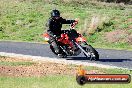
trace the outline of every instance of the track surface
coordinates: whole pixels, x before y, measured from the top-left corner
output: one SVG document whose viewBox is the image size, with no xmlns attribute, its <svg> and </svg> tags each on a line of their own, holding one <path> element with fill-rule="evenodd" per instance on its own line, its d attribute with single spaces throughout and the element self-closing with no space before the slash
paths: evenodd
<svg viewBox="0 0 132 88">
<path fill-rule="evenodd" d="M 125 51 L 119 50 L 103 49 L 97 49 L 97 52 L 98 50 L 100 56 L 100 60 L 98 61 L 91 61 L 87 60 L 83 54 L 77 55 L 79 56 L 64 58 L 68 60 L 73 60 L 77 61 L 78 60 L 84 62 L 97 63 L 101 64 L 114 66 L 121 67 L 125 68 L 132 69 L 132 51 Z M 36 56 L 49 57 L 53 58 L 57 58 L 51 51 L 50 52 L 49 46 L 48 44 L 44 44 L 32 43 L 16 42 L 10 42 L 4 41 L 0 41 L 0 52 L 14 53 L 19 54 L 29 55 Z M 58 58 L 58 59 L 62 59 L 60 58 Z"/>
</svg>

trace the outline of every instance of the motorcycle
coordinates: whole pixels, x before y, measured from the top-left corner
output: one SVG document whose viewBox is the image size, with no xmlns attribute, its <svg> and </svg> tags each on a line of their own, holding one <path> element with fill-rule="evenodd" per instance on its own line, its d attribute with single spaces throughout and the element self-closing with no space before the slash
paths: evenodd
<svg viewBox="0 0 132 88">
<path fill-rule="evenodd" d="M 62 58 L 66 58 L 68 56 L 76 56 L 80 54 L 82 51 L 86 57 L 87 58 L 91 60 L 95 60 L 95 61 L 99 60 L 99 55 L 97 51 L 90 45 L 87 43 L 85 38 L 79 33 L 74 29 L 75 25 L 79 22 L 75 22 L 70 25 L 70 29 L 66 30 L 62 30 L 62 33 L 60 38 L 56 39 L 57 41 L 57 43 L 61 52 L 62 52 Z M 46 41 L 48 42 L 49 41 L 49 37 L 48 33 L 44 33 L 43 36 L 45 40 Z M 52 45 L 50 43 L 50 48 L 52 52 L 56 55 L 57 55 L 57 54 L 54 49 Z"/>
</svg>

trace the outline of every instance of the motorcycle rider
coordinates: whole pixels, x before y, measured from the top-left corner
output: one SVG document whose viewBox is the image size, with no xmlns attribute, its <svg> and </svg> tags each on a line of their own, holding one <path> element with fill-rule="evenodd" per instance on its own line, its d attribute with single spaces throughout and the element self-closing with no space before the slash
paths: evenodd
<svg viewBox="0 0 132 88">
<path fill-rule="evenodd" d="M 59 49 L 59 46 L 57 44 L 56 38 L 57 39 L 60 37 L 61 33 L 62 24 L 71 24 L 78 21 L 74 20 L 67 20 L 61 17 L 60 14 L 59 10 L 55 10 L 57 9 L 51 11 L 51 16 L 48 21 L 47 25 L 48 29 L 47 32 L 50 36 L 49 42 L 53 47 L 55 51 L 58 55 L 60 58 L 62 55 L 62 54 Z"/>
</svg>

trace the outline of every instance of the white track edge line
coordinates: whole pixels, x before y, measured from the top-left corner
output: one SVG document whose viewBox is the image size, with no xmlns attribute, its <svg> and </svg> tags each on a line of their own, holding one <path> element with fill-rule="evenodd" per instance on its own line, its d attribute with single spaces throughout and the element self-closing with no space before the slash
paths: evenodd
<svg viewBox="0 0 132 88">
<path fill-rule="evenodd" d="M 60 58 L 61 59 L 46 57 L 37 56 L 27 55 L 13 53 L 1 52 L 0 51 L 0 56 L 14 57 L 24 58 L 25 59 L 29 59 L 29 58 L 33 60 L 34 61 L 46 61 L 58 63 L 67 64 L 83 65 L 84 66 L 94 66 L 104 68 L 112 68 L 123 69 L 127 69 L 129 68 L 124 68 L 115 66 L 105 65 L 96 63 L 84 62 L 79 61 L 69 60 L 62 59 Z"/>
</svg>

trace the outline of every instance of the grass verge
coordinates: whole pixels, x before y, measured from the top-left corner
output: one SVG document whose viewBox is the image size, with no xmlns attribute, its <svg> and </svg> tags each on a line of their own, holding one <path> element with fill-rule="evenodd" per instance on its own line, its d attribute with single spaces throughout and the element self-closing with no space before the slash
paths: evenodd
<svg viewBox="0 0 132 88">
<path fill-rule="evenodd" d="M 131 38 L 132 38 L 131 33 L 132 35 L 131 29 L 132 29 L 131 25 L 132 15 L 132 6 L 130 5 L 119 4 L 111 3 L 100 3 L 96 1 L 94 4 L 94 2 L 86 1 L 88 0 L 83 1 L 75 0 L 77 1 L 67 0 L 58 0 L 54 1 L 44 0 L 12 0 L 12 3 L 7 0 L 1 0 L 0 3 L 0 31 L 0 40 L 10 40 L 36 42 L 42 42 L 43 40 L 42 36 L 41 35 L 46 29 L 45 25 L 50 15 L 51 10 L 55 8 L 59 9 L 61 13 L 61 16 L 68 19 L 72 19 L 79 18 L 79 23 L 76 27 L 76 30 L 85 31 L 85 33 L 87 33 L 90 26 L 91 20 L 94 17 L 98 19 L 93 19 L 93 24 L 97 25 L 94 32 L 95 32 L 94 35 L 88 36 L 91 39 L 87 42 L 95 46 L 109 48 L 129 49 L 132 48 L 131 43 L 132 43 Z M 116 30 L 124 30 L 128 32 L 119 36 L 119 42 L 118 40 L 116 45 L 114 42 L 109 42 L 109 37 L 108 39 L 104 39 L 105 35 L 105 33 L 109 32 L 113 32 Z M 63 29 L 68 28 L 70 27 L 68 26 L 63 26 Z M 85 23 L 85 19 L 87 19 L 86 22 L 86 26 Z"/>
<path fill-rule="evenodd" d="M 73 69 L 73 68 L 78 66 L 74 65 L 68 65 L 53 63 L 43 62 L 39 63 L 37 62 L 33 62 L 36 65 L 32 64 L 27 64 L 30 61 L 23 60 L 25 59 L 10 58 L 4 57 L 0 57 L 0 63 L 6 62 L 6 64 L 0 64 L 0 67 L 3 66 L 0 69 L 0 74 L 4 71 L 2 69 L 3 67 L 6 72 L 5 74 L 11 74 L 9 75 L 0 75 L 0 84 L 0 88 L 106 88 L 107 85 L 107 88 L 131 88 L 132 86 L 132 82 L 128 84 L 86 84 L 83 86 L 78 85 L 76 81 L 76 75 L 75 73 L 71 75 L 61 74 L 56 74 L 48 73 L 50 71 L 54 72 L 55 71 L 62 71 L 63 69 L 67 71 L 69 71 L 66 69 Z M 87 70 L 87 73 L 92 73 L 96 74 L 100 73 L 111 74 L 131 74 L 132 76 L 132 71 L 124 69 L 107 69 L 95 67 L 88 66 L 90 67 L 85 66 L 84 69 Z M 29 76 L 20 76 L 22 75 L 13 76 L 13 74 L 22 74 L 23 71 L 25 71 L 24 74 L 27 74 L 31 72 L 32 71 L 31 75 Z M 49 74 L 45 75 L 37 76 L 44 71 Z M 26 69 L 25 67 L 24 69 L 19 69 L 18 67 L 22 68 L 23 65 L 24 67 L 26 63 Z M 35 75 L 36 69 L 39 69 L 36 71 L 41 73 Z M 17 69 L 17 72 L 14 70 L 13 69 L 15 66 Z M 12 69 L 14 72 L 13 73 L 12 75 L 11 73 Z M 21 63 L 23 64 L 18 64 L 18 62 Z M 8 67 L 7 69 L 6 71 L 6 67 Z M 32 62 L 31 60 L 30 63 L 32 63 Z M 43 70 L 40 69 L 43 68 Z M 14 63 L 13 65 L 11 64 Z M 27 67 L 31 67 L 29 68 Z M 33 69 L 34 67 L 35 69 Z M 63 73 L 65 73 L 64 71 Z M 2 61 L 4 62 L 1 62 Z"/>
<path fill-rule="evenodd" d="M 0 80 L 1 88 L 106 88 L 107 85 L 107 88 L 131 88 L 132 86 L 132 82 L 129 84 L 86 84 L 83 86 L 78 85 L 76 82 L 76 80 L 74 76 L 63 76 L 65 75 L 61 76 L 63 75 L 56 76 L 54 75 L 55 76 L 50 76 L 38 77 L 40 78 L 36 77 L 0 77 Z"/>
</svg>

